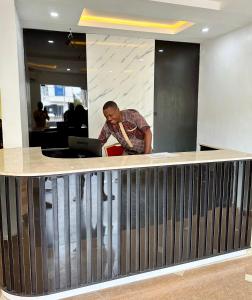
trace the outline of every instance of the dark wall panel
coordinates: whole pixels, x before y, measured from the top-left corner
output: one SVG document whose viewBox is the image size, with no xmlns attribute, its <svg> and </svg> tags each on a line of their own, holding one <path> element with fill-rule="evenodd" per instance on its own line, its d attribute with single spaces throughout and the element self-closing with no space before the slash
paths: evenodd
<svg viewBox="0 0 252 300">
<path fill-rule="evenodd" d="M 192 151 L 196 149 L 197 126 L 198 88 L 199 68 L 199 56 L 200 48 L 199 44 L 184 43 L 161 41 L 156 41 L 155 46 L 155 73 L 154 96 L 154 152 L 166 151 L 171 152 L 188 151 Z"/>
</svg>

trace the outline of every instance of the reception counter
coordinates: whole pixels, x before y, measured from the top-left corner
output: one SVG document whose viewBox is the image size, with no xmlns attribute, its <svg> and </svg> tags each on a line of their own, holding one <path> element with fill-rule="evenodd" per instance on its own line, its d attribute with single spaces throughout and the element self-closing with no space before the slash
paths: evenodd
<svg viewBox="0 0 252 300">
<path fill-rule="evenodd" d="M 2 289 L 10 295 L 29 296 L 47 295 L 98 283 L 185 263 L 249 248 L 251 236 L 251 207 L 252 203 L 251 182 L 251 163 L 252 155 L 234 151 L 223 150 L 164 154 L 94 158 L 59 159 L 42 156 L 40 148 L 11 149 L 0 150 L 0 272 Z"/>
</svg>

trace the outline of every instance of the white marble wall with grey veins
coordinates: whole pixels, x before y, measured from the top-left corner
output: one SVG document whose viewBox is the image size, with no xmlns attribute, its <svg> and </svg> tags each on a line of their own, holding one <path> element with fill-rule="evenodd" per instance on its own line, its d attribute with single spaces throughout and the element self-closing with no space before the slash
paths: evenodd
<svg viewBox="0 0 252 300">
<path fill-rule="evenodd" d="M 152 128 L 153 125 L 154 89 L 154 56 L 155 40 L 150 40 L 116 36 L 89 34 L 86 35 L 87 45 L 87 80 L 89 113 L 89 137 L 97 138 L 102 127 L 105 121 L 102 111 L 103 104 L 108 101 L 116 101 L 121 109 L 133 108 L 139 111 L 146 119 Z M 110 138 L 109 143 L 116 142 Z"/>
</svg>

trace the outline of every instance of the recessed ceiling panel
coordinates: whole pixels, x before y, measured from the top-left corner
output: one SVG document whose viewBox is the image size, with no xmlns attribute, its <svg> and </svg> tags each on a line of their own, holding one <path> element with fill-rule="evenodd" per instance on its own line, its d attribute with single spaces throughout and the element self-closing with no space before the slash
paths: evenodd
<svg viewBox="0 0 252 300">
<path fill-rule="evenodd" d="M 166 3 L 171 4 L 188 6 L 202 8 L 206 9 L 219 10 L 221 9 L 221 3 L 220 1 L 208 0 L 149 0 L 147 1 Z"/>
<path fill-rule="evenodd" d="M 84 9 L 80 18 L 78 26 L 82 26 L 104 28 L 116 29 L 149 32 L 169 34 L 176 34 L 192 26 L 194 23 L 184 20 L 170 20 L 161 22 L 156 20 L 138 19 L 129 18 L 118 16 L 109 16 L 105 14 L 100 12 L 96 12 Z"/>
</svg>

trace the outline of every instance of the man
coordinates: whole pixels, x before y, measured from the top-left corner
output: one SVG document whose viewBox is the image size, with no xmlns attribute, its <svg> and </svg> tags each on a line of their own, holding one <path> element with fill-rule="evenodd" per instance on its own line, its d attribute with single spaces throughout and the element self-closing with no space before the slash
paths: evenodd
<svg viewBox="0 0 252 300">
<path fill-rule="evenodd" d="M 37 103 L 37 110 L 34 111 L 33 114 L 34 119 L 35 123 L 35 128 L 38 129 L 44 129 L 46 126 L 46 120 L 47 120 L 51 119 L 49 117 L 46 109 L 43 110 L 43 104 L 41 101 Z"/>
<path fill-rule="evenodd" d="M 103 113 L 107 121 L 104 125 L 99 136 L 99 139 L 103 145 L 106 143 L 111 134 L 115 137 L 122 146 L 126 154 L 146 154 L 151 153 L 151 147 L 152 135 L 150 127 L 146 121 L 136 110 L 130 109 L 120 111 L 116 103 L 112 101 L 109 101 L 104 104 L 103 109 Z"/>
<path fill-rule="evenodd" d="M 74 105 L 73 103 L 69 103 L 68 105 L 68 109 L 64 114 L 64 121 L 68 127 L 74 127 L 75 124 L 74 119 L 75 119 L 74 116 Z"/>
</svg>

